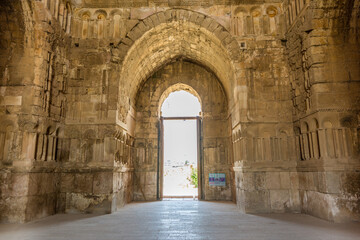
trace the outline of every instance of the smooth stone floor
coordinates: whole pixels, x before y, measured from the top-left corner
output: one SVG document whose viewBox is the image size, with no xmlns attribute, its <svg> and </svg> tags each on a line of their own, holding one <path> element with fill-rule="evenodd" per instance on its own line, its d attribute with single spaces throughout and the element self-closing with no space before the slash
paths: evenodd
<svg viewBox="0 0 360 240">
<path fill-rule="evenodd" d="M 335 224 L 309 216 L 298 214 L 269 214 L 257 215 L 241 214 L 233 203 L 223 202 L 188 201 L 171 200 L 164 201 L 129 204 L 116 213 L 105 215 L 79 214 L 61 214 L 45 218 L 34 222 L 21 225 L 17 224 L 0 224 L 0 239 L 7 240 L 17 239 L 48 240 L 66 239 L 73 240 L 88 240 L 97 239 L 101 240 L 144 239 L 213 239 L 220 240 L 236 239 L 251 240 L 255 239 L 294 240 L 302 239 L 311 240 L 337 240 L 360 239 L 360 223 Z"/>
</svg>

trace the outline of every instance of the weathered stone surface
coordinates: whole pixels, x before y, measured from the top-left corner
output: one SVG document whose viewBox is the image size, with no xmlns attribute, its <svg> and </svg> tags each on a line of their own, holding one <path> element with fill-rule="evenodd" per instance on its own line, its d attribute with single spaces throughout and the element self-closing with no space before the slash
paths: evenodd
<svg viewBox="0 0 360 240">
<path fill-rule="evenodd" d="M 208 200 L 231 200 L 232 198 L 230 189 L 233 187 L 233 180 L 231 177 L 231 170 L 232 162 L 230 152 L 230 148 L 229 123 L 226 118 L 227 114 L 226 97 L 221 86 L 214 75 L 210 72 L 195 64 L 185 61 L 180 61 L 168 65 L 148 79 L 139 90 L 136 107 L 137 111 L 137 119 L 135 131 L 136 140 L 135 144 L 141 152 L 140 146 L 144 147 L 149 154 L 149 159 L 136 159 L 136 174 L 140 179 L 141 186 L 135 187 L 144 192 L 149 192 L 151 196 L 156 197 L 156 174 L 152 173 L 156 168 L 158 159 L 157 153 L 158 121 L 161 115 L 160 110 L 162 103 L 172 91 L 186 90 L 199 97 L 202 106 L 203 144 L 203 150 L 204 154 L 203 159 L 204 171 L 201 173 L 204 179 L 203 191 L 204 193 L 203 199 Z M 208 179 L 209 173 L 220 172 L 226 173 L 227 179 L 226 187 L 217 188 L 208 186 Z M 148 200 L 154 199 L 149 196 L 144 196 Z M 143 194 L 140 192 L 135 192 L 139 197 Z"/>
<path fill-rule="evenodd" d="M 198 96 L 202 105 L 202 130 L 200 154 L 203 166 L 202 198 L 206 200 L 235 200 L 242 212 L 303 212 L 332 221 L 360 220 L 359 187 L 359 126 L 360 99 L 359 0 L 305 1 L 301 0 L 205 1 L 99 1 L 91 0 L 63 1 L 18 1 L 2 0 L 0 4 L 0 222 L 25 222 L 60 212 L 80 211 L 109 213 L 134 200 L 154 200 L 161 197 L 161 160 L 159 134 L 160 104 L 170 92 L 182 89 Z M 209 187 L 207 175 L 213 172 L 226 173 L 226 187 Z"/>
</svg>

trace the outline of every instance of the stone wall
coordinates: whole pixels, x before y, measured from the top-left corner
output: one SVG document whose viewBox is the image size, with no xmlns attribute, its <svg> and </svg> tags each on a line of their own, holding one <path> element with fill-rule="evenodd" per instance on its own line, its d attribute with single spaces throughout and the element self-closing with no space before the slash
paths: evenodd
<svg viewBox="0 0 360 240">
<path fill-rule="evenodd" d="M 283 0 L 196 0 L 198 1 L 190 0 L 109 0 L 100 2 L 96 0 L 77 0 L 72 3 L 78 7 L 83 7 L 100 8 L 98 7 L 107 8 L 105 7 L 114 8 L 130 8 L 153 7 L 189 7 L 187 8 L 194 7 L 206 7 L 221 6 L 221 7 L 225 6 L 229 6 L 243 4 L 252 4 L 275 3 L 281 3 Z"/>
<path fill-rule="evenodd" d="M 71 65 L 67 96 L 66 125 L 62 142 L 62 149 L 63 173 L 61 193 L 63 202 L 62 211 L 82 211 L 91 212 L 96 211 L 110 213 L 132 199 L 132 166 L 133 138 L 128 132 L 124 124 L 116 124 L 116 118 L 118 91 L 119 66 L 111 61 L 110 45 L 111 41 L 98 38 L 90 38 L 78 39 L 76 35 L 72 37 L 71 50 Z M 76 181 L 80 181 L 84 184 L 74 188 Z M 72 29 L 76 29 L 76 23 Z"/>
<path fill-rule="evenodd" d="M 215 75 L 196 64 L 181 60 L 179 60 L 164 67 L 147 80 L 139 90 L 136 105 L 136 109 L 135 148 L 137 149 L 135 169 L 134 194 L 134 200 L 157 200 L 157 180 L 158 142 L 160 114 L 160 108 L 167 95 L 173 91 L 185 90 L 197 95 L 200 99 L 202 110 L 202 146 L 199 152 L 204 169 L 201 173 L 204 180 L 201 184 L 203 189 L 203 200 L 231 200 L 232 196 L 231 189 L 234 183 L 232 167 L 232 162 L 230 138 L 229 116 L 227 108 L 227 100 L 223 89 Z M 226 173 L 226 187 L 210 187 L 208 180 L 209 173 L 215 172 Z"/>
<path fill-rule="evenodd" d="M 45 6 L 42 2 L 16 1 L 1 1 L 1 75 L 0 124 L 1 194 L 0 203 L 1 221 L 10 221 L 23 222 L 56 213 L 58 195 L 59 175 L 56 170 L 59 165 L 58 139 L 62 134 L 66 100 L 64 96 L 66 89 L 67 71 L 69 67 L 68 53 L 69 45 L 69 36 L 66 31 L 62 15 L 64 8 L 63 3 L 59 14 L 59 9 L 54 6 Z"/>
<path fill-rule="evenodd" d="M 17 1 L 2 0 L 0 7 L 0 221 L 24 222 L 59 212 L 112 212 L 131 200 L 156 199 L 156 170 L 158 135 L 157 125 L 161 95 L 167 89 L 181 89 L 186 84 L 196 90 L 203 102 L 203 152 L 205 180 L 209 171 L 223 171 L 228 175 L 226 188 L 209 188 L 205 182 L 205 200 L 227 200 L 235 198 L 242 212 L 302 212 L 333 221 L 359 220 L 359 108 L 360 104 L 359 31 L 359 0 L 333 1 L 286 0 L 146 1 L 21 0 Z"/>
<path fill-rule="evenodd" d="M 299 188 L 302 211 L 328 220 L 339 221 L 346 219 L 359 219 L 359 140 L 358 132 L 359 116 L 359 79 L 359 23 L 359 1 L 285 1 L 284 7 L 287 11 L 287 51 L 292 89 L 294 130 L 298 147 L 297 168 L 299 179 Z"/>
<path fill-rule="evenodd" d="M 232 133 L 234 165 L 236 176 L 236 195 L 237 203 L 241 211 L 250 213 L 267 212 L 298 212 L 300 208 L 299 196 L 297 187 L 298 183 L 295 158 L 297 150 L 292 125 L 290 84 L 288 77 L 284 47 L 285 40 L 284 36 L 285 24 L 284 13 L 280 4 L 264 5 L 245 5 L 235 8 L 232 17 L 232 33 L 236 38 L 241 49 L 242 58 L 237 67 L 238 74 L 236 79 L 234 101 L 231 117 L 232 121 Z"/>
<path fill-rule="evenodd" d="M 68 125 L 62 140 L 62 158 L 60 192 L 60 207 L 59 211 L 70 212 L 87 212 L 110 213 L 132 200 L 132 165 L 133 139 L 121 129 L 115 130 L 111 127 L 102 125 L 90 126 Z"/>
</svg>

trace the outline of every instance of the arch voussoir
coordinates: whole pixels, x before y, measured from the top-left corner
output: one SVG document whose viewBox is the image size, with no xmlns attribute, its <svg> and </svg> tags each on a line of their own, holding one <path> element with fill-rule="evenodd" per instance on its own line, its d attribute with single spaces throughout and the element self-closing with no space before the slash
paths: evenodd
<svg viewBox="0 0 360 240">
<path fill-rule="evenodd" d="M 208 17 L 207 17 L 201 22 L 201 26 L 207 29 L 208 29 L 211 23 L 212 19 Z"/>
<path fill-rule="evenodd" d="M 214 19 L 203 14 L 193 11 L 182 9 L 171 9 L 164 11 L 155 13 L 137 23 L 127 34 L 124 39 L 122 39 L 120 43 L 123 43 L 131 47 L 134 42 L 143 36 L 146 32 L 155 27 L 163 23 L 170 23 L 176 21 L 186 21 L 191 22 L 202 27 L 215 34 L 215 35 L 223 44 L 227 50 L 233 51 L 235 46 L 239 47 L 233 43 L 232 44 L 232 40 L 236 41 L 228 31 Z"/>
<path fill-rule="evenodd" d="M 183 58 L 195 61 L 208 68 L 217 75 L 224 86 L 226 94 L 229 98 L 232 93 L 231 88 L 235 75 L 233 64 L 239 56 L 239 47 L 236 40 L 232 36 L 222 25 L 212 18 L 198 12 L 182 9 L 170 9 L 162 12 L 155 13 L 142 20 L 134 26 L 118 46 L 119 50 L 119 57 L 123 64 L 121 76 L 121 81 L 127 82 L 131 79 L 131 84 L 124 84 L 129 92 L 129 96 L 135 96 L 136 90 L 151 74 L 175 58 Z M 191 44 L 184 44 L 184 39 Z"/>
<path fill-rule="evenodd" d="M 205 17 L 204 15 L 197 13 L 197 17 L 195 19 L 194 23 L 200 25 L 202 25 L 200 24 L 204 21 Z"/>
<path fill-rule="evenodd" d="M 143 23 L 151 29 L 151 28 L 155 27 L 155 25 L 150 17 L 146 18 L 143 20 Z"/>
<path fill-rule="evenodd" d="M 216 29 L 219 25 L 215 20 L 211 19 L 212 20 L 210 24 L 208 29 L 212 32 Z"/>
<path fill-rule="evenodd" d="M 181 10 L 175 11 L 177 19 L 180 20 L 188 20 L 189 18 L 189 16 L 190 12 L 182 9 Z"/>
</svg>

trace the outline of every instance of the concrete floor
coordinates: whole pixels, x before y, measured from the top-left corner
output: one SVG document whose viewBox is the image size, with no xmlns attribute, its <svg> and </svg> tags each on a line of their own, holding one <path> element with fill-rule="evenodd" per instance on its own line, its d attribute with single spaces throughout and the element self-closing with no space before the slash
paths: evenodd
<svg viewBox="0 0 360 240">
<path fill-rule="evenodd" d="M 309 216 L 298 214 L 278 214 L 252 215 L 240 214 L 234 203 L 214 202 L 169 200 L 165 201 L 129 204 L 116 213 L 105 215 L 79 214 L 61 214 L 53 216 L 34 222 L 21 225 L 15 224 L 0 224 L 0 239 L 4 240 L 21 239 L 46 240 L 50 239 L 54 240 L 61 239 L 77 240 L 84 239 L 88 240 L 97 239 L 102 240 L 109 239 L 113 240 L 134 239 L 222 239 L 226 240 L 235 239 L 250 240 L 254 239 L 295 240 L 301 239 L 314 240 L 324 239 L 329 240 L 337 240 L 360 239 L 360 223 L 337 224 L 328 222 Z"/>
</svg>

